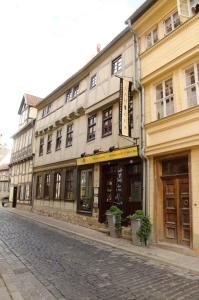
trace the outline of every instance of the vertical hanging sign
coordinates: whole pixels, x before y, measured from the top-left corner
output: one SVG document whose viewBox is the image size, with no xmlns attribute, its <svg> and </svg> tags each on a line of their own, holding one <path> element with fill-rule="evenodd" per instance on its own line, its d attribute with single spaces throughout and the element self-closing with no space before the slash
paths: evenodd
<svg viewBox="0 0 199 300">
<path fill-rule="evenodd" d="M 120 90 L 119 109 L 119 134 L 125 136 L 129 137 L 130 136 L 129 123 L 129 104 L 131 89 L 131 85 L 132 83 L 128 81 L 121 78 L 120 81 Z"/>
</svg>

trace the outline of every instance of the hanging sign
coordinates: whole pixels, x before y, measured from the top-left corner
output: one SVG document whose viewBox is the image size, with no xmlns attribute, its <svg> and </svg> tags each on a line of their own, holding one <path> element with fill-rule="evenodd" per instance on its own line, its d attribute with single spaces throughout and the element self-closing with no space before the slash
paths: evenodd
<svg viewBox="0 0 199 300">
<path fill-rule="evenodd" d="M 120 80 L 120 90 L 119 109 L 119 134 L 125 136 L 129 137 L 130 136 L 129 117 L 129 105 L 131 93 L 131 87 L 132 83 L 122 78 Z"/>
</svg>

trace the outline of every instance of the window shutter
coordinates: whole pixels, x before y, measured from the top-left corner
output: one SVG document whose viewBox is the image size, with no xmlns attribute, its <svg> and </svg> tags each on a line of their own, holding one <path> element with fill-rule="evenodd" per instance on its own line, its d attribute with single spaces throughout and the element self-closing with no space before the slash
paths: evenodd
<svg viewBox="0 0 199 300">
<path fill-rule="evenodd" d="M 189 17 L 189 9 L 188 0 L 177 0 L 178 13 L 180 17 L 181 22 L 182 22 L 186 21 Z"/>
</svg>

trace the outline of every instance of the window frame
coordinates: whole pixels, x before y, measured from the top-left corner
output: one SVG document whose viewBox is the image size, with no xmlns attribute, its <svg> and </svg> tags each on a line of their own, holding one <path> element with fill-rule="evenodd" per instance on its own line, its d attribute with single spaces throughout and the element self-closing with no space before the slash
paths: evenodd
<svg viewBox="0 0 199 300">
<path fill-rule="evenodd" d="M 97 119 L 96 121 L 97 115 L 95 114 L 93 115 L 89 117 L 88 116 L 87 131 L 87 142 L 89 142 L 95 140 L 96 134 L 96 127 Z M 92 131 L 93 136 L 92 137 L 88 137 L 91 135 L 90 130 L 91 129 L 93 129 L 94 127 L 95 131 Z M 89 123 L 93 118 L 94 120 L 94 122 L 90 124 Z"/>
<path fill-rule="evenodd" d="M 111 65 L 111 74 L 113 75 L 118 74 L 121 70 L 122 72 L 122 56 L 120 53 L 120 55 L 116 57 L 116 58 L 112 60 Z M 116 69 L 115 67 L 116 65 Z"/>
<path fill-rule="evenodd" d="M 61 171 L 56 171 L 54 174 L 53 192 L 53 199 L 56 200 L 61 200 L 61 189 L 62 175 Z M 58 188 L 57 190 L 57 186 L 58 184 Z M 59 179 L 59 180 L 56 179 L 60 178 Z M 58 195 L 57 193 L 58 190 Z"/>
<path fill-rule="evenodd" d="M 169 116 L 175 113 L 174 101 L 174 93 L 173 82 L 173 78 L 171 75 L 170 77 L 164 80 L 163 80 L 155 85 L 155 94 L 156 102 L 155 100 L 156 110 L 156 120 L 160 120 L 161 119 Z M 172 100 L 173 104 L 173 112 L 169 114 L 167 114 L 166 104 L 167 100 L 171 101 L 171 98 L 173 98 Z M 166 81 L 167 83 L 170 79 L 172 82 L 172 93 L 171 93 L 168 95 L 166 95 Z M 158 116 L 158 112 L 157 105 L 158 103 L 162 104 L 160 103 L 163 102 L 163 114 L 162 116 Z M 162 97 L 159 99 L 157 99 L 157 87 L 159 86 L 162 85 Z"/>
<path fill-rule="evenodd" d="M 42 110 L 42 118 L 46 117 L 51 111 L 51 103 L 49 103 L 49 104 L 45 106 Z"/>
<path fill-rule="evenodd" d="M 67 103 L 71 101 L 79 95 L 80 83 L 78 83 L 66 91 L 65 98 L 65 103 Z"/>
<path fill-rule="evenodd" d="M 94 89 L 92 88 L 96 87 L 97 83 L 97 74 L 95 74 L 91 76 L 90 81 L 90 89 Z"/>
<path fill-rule="evenodd" d="M 57 151 L 61 149 L 62 139 L 62 129 L 58 129 L 56 135 L 56 140 L 55 151 Z"/>
<path fill-rule="evenodd" d="M 111 106 L 102 111 L 102 137 L 106 137 L 107 136 L 112 135 L 112 126 L 113 112 L 113 107 Z M 111 128 L 111 130 L 110 128 L 106 134 L 105 129 L 104 123 L 108 121 L 111 120 L 111 126 L 108 127 Z M 110 111 L 111 111 L 111 114 L 108 113 L 108 116 L 107 117 L 105 116 L 106 112 L 107 112 Z"/>
<path fill-rule="evenodd" d="M 65 181 L 64 185 L 65 183 L 64 196 L 64 201 L 74 201 L 74 169 L 66 169 L 65 177 Z M 68 194 L 71 194 L 71 197 L 67 197 Z"/>
<path fill-rule="evenodd" d="M 174 11 L 169 15 L 165 18 L 163 24 L 164 22 L 164 27 L 165 35 L 167 35 L 171 33 L 173 31 L 178 27 L 181 25 L 180 16 L 181 15 L 179 15 L 177 10 Z M 167 32 L 167 30 L 166 21 L 170 19 L 171 21 L 171 30 Z M 175 25 L 174 16 L 177 12 L 178 16 L 179 23 L 178 23 L 176 27 Z"/>
<path fill-rule="evenodd" d="M 50 195 L 50 189 L 51 179 L 51 175 L 50 173 L 46 173 L 44 176 L 44 198 L 45 198 L 49 199 Z M 47 178 L 49 179 L 47 182 Z M 47 192 L 48 189 L 48 194 Z"/>
<path fill-rule="evenodd" d="M 153 27 L 148 33 L 147 31 L 147 34 L 145 36 L 145 44 L 147 49 L 148 49 L 152 47 L 159 41 L 158 32 L 158 26 Z M 155 42 L 154 37 L 154 33 L 155 29 L 157 32 L 157 39 Z M 152 44 L 148 45 L 148 36 L 151 35 L 151 43 Z"/>
<path fill-rule="evenodd" d="M 185 86 L 186 100 L 187 108 L 189 108 L 196 105 L 199 105 L 199 61 L 187 66 L 184 70 Z M 188 105 L 188 89 L 192 88 L 195 87 L 196 91 L 196 104 Z M 193 83 L 189 85 L 187 85 L 187 79 L 186 72 L 187 70 L 192 68 L 193 66 L 194 72 L 194 77 L 195 83 Z"/>
<path fill-rule="evenodd" d="M 198 0 L 194 0 L 195 2 L 194 6 L 191 6 L 191 2 L 190 4 L 191 0 L 187 0 L 188 2 L 188 6 L 189 16 L 192 17 L 195 15 L 195 14 L 192 9 L 194 7 L 198 4 L 199 4 L 199 1 Z"/>
<path fill-rule="evenodd" d="M 51 132 L 49 135 L 48 133 L 47 140 L 47 144 L 46 153 L 48 154 L 52 152 L 52 136 L 53 136 Z M 49 150 L 49 146 L 50 144 L 50 148 Z"/>
<path fill-rule="evenodd" d="M 41 199 L 42 197 L 42 191 L 43 177 L 42 175 L 37 175 L 36 184 L 36 199 Z"/>
<path fill-rule="evenodd" d="M 39 151 L 39 156 L 43 156 L 44 152 L 44 137 L 42 137 L 40 138 Z"/>
<path fill-rule="evenodd" d="M 66 129 L 66 143 L 65 147 L 67 148 L 72 146 L 73 138 L 73 123 L 69 123 L 71 124 L 67 124 Z"/>
</svg>

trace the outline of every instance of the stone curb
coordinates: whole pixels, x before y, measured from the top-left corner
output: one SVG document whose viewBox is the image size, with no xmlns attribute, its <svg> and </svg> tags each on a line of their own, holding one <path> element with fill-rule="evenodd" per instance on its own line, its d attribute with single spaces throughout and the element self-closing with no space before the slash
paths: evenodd
<svg viewBox="0 0 199 300">
<path fill-rule="evenodd" d="M 113 248 L 121 250 L 129 253 L 130 254 L 135 254 L 142 257 L 154 260 L 165 265 L 179 268 L 187 272 L 190 272 L 199 275 L 199 269 L 198 271 L 190 267 L 183 266 L 176 262 L 177 263 L 174 262 L 159 256 L 159 257 L 155 255 L 151 255 L 147 253 L 144 253 L 140 251 L 141 248 L 134 246 L 133 248 L 129 248 L 125 246 L 118 245 L 111 242 L 95 238 L 91 236 L 74 231 L 70 229 L 63 228 L 54 224 L 52 224 L 43 220 L 39 219 L 39 220 L 33 217 L 19 212 L 8 210 L 7 211 L 9 212 L 20 216 L 24 218 L 28 218 L 36 222 L 46 225 L 50 227 L 55 228 L 63 232 L 67 232 L 95 242 L 104 244 Z M 153 250 L 152 246 L 150 249 Z"/>
<path fill-rule="evenodd" d="M 9 278 L 8 274 L 7 276 L 8 271 L 4 266 L 4 272 L 1 272 L 1 277 L 4 283 L 7 290 L 8 294 L 10 297 L 10 299 L 15 300 L 24 300 L 24 299 L 21 295 L 17 288 L 12 282 Z"/>
</svg>

